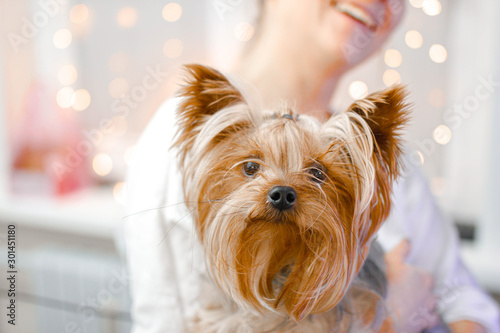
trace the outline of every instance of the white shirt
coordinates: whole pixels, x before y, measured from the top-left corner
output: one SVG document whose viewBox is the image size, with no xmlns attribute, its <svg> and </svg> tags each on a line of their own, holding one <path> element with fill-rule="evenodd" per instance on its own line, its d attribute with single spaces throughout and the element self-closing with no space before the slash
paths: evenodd
<svg viewBox="0 0 500 333">
<path fill-rule="evenodd" d="M 131 276 L 131 289 L 133 301 L 132 316 L 134 322 L 133 333 L 157 333 L 184 332 L 183 321 L 196 313 L 200 277 L 205 271 L 201 248 L 190 213 L 184 202 L 180 172 L 177 166 L 176 152 L 170 149 L 176 131 L 175 114 L 179 98 L 168 101 L 161 107 L 144 132 L 136 148 L 127 183 L 128 202 L 127 207 L 128 215 L 125 227 L 128 263 Z M 439 311 L 445 322 L 451 323 L 460 320 L 470 320 L 480 323 L 491 332 L 500 332 L 498 309 L 493 300 L 479 288 L 459 257 L 457 233 L 449 220 L 443 217 L 437 207 L 421 173 L 417 169 L 395 183 L 392 214 L 379 231 L 378 240 L 387 252 L 404 238 L 411 241 L 411 251 L 407 263 L 422 268 L 434 275 L 436 286 L 435 291 L 440 298 Z"/>
</svg>

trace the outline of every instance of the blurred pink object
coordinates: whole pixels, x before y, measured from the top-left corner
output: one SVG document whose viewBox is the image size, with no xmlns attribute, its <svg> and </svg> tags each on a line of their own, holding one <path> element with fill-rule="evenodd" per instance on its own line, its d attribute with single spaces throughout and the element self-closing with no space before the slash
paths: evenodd
<svg viewBox="0 0 500 333">
<path fill-rule="evenodd" d="M 89 168 L 87 156 L 91 153 L 92 146 L 83 140 L 77 119 L 72 109 L 61 109 L 55 102 L 55 94 L 50 93 L 41 83 L 35 82 L 27 93 L 23 113 L 11 127 L 11 141 L 13 156 L 13 193 L 44 195 L 61 195 L 72 192 L 90 184 Z"/>
</svg>

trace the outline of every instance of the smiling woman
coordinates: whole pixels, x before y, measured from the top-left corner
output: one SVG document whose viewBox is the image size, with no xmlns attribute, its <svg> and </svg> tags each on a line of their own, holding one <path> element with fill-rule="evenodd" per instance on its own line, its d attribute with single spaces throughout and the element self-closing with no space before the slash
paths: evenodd
<svg viewBox="0 0 500 333">
<path fill-rule="evenodd" d="M 396 208 L 377 239 L 397 256 L 386 273 L 389 279 L 405 274 L 416 279 L 411 289 L 393 282 L 389 293 L 405 296 L 402 303 L 391 303 L 402 309 L 419 303 L 432 293 L 428 286 L 413 287 L 428 278 L 421 270 L 430 270 L 439 289 L 438 310 L 445 322 L 461 326 L 464 319 L 474 320 L 492 332 L 499 332 L 496 308 L 475 284 L 457 256 L 459 244 L 451 225 L 436 208 L 433 194 L 456 222 L 475 230 L 474 239 L 460 243 L 468 267 L 472 269 L 482 287 L 500 293 L 500 267 L 494 259 L 500 256 L 499 164 L 498 97 L 500 42 L 498 38 L 500 1 L 406 0 L 270 0 L 126 1 L 0 0 L 0 169 L 0 244 L 7 225 L 14 223 L 24 241 L 19 242 L 20 252 L 34 254 L 24 261 L 27 282 L 20 292 L 37 304 L 26 302 L 17 330 L 24 332 L 60 332 L 68 330 L 68 320 L 78 320 L 83 331 L 101 333 L 104 329 L 129 333 L 128 301 L 126 297 L 107 302 L 94 322 L 86 324 L 76 311 L 52 309 L 57 294 L 62 305 L 79 305 L 79 296 L 93 298 L 104 286 L 94 281 L 107 282 L 79 252 L 87 248 L 112 254 L 115 262 L 114 230 L 122 224 L 124 192 L 128 192 L 134 202 L 127 208 L 133 216 L 127 230 L 137 332 L 183 332 L 182 322 L 195 312 L 203 282 L 204 265 L 197 255 L 196 232 L 182 198 L 182 185 L 174 172 L 176 159 L 168 149 L 174 127 L 178 99 L 170 99 L 160 110 L 136 148 L 136 139 L 156 110 L 177 90 L 177 68 L 184 63 L 200 62 L 230 75 L 234 72 L 253 84 L 270 108 L 287 99 L 289 106 L 322 120 L 346 109 L 354 101 L 399 81 L 407 84 L 414 110 L 407 136 L 408 176 L 395 185 Z M 266 166 L 252 154 L 234 169 L 247 180 L 258 179 Z M 329 182 L 324 164 L 307 161 L 302 176 L 315 187 Z M 300 204 L 289 189 L 280 188 L 277 193 L 269 193 L 269 202 L 283 208 Z M 133 160 L 143 161 L 132 166 L 130 183 L 124 183 L 125 167 Z M 75 278 L 82 282 L 78 295 L 60 288 L 74 285 Z M 54 258 L 53 270 L 36 258 Z M 421 165 L 429 178 L 431 193 L 419 171 Z M 4 319 L 0 321 L 0 332 L 12 330 Z M 233 61 L 239 48 L 245 51 L 235 67 Z M 114 314 L 118 304 L 123 311 L 122 318 Z M 411 238 L 412 244 L 398 243 L 403 238 Z M 45 246 L 61 249 L 43 253 Z M 284 115 L 283 123 L 297 120 Z M 267 142 L 268 132 L 262 132 L 262 140 Z M 313 118 L 301 115 L 299 122 Z M 49 273 L 54 279 L 39 279 Z M 304 192 L 296 191 L 298 201 Z"/>
<path fill-rule="evenodd" d="M 207 174 L 227 175 L 225 170 L 210 167 L 242 150 L 233 146 L 224 151 L 223 158 L 210 154 L 211 164 L 198 159 L 189 166 L 196 179 L 181 182 L 174 152 L 167 149 L 176 129 L 174 115 L 181 110 L 190 115 L 196 108 L 186 107 L 186 98 L 170 100 L 160 109 L 138 145 L 136 159 L 131 169 L 129 185 L 131 214 L 146 208 L 161 207 L 161 211 L 148 209 L 145 214 L 133 214 L 127 224 L 128 254 L 132 273 L 137 274 L 132 291 L 136 300 L 134 307 L 137 332 L 183 331 L 204 308 L 203 296 L 213 291 L 202 259 L 203 249 L 197 236 L 237 242 L 238 238 L 229 229 L 239 226 L 228 222 L 235 214 L 229 214 L 234 206 L 244 208 L 252 199 L 243 192 L 237 205 L 225 205 L 213 187 L 202 190 L 196 188 L 210 179 Z M 247 43 L 246 51 L 232 71 L 251 83 L 267 108 L 272 108 L 285 99 L 303 114 L 312 115 L 319 124 L 332 116 L 330 101 L 342 77 L 354 67 L 376 52 L 391 34 L 402 17 L 404 10 L 403 0 L 366 0 L 338 1 L 316 0 L 266 0 L 262 2 L 262 13 L 255 35 L 250 22 L 235 22 L 230 30 L 232 43 Z M 498 331 L 498 311 L 492 300 L 480 290 L 458 256 L 458 240 L 452 225 L 437 209 L 425 180 L 415 165 L 431 159 L 430 154 L 419 151 L 405 161 L 410 171 L 394 185 L 394 209 L 378 235 L 378 240 L 388 253 L 386 271 L 389 282 L 387 308 L 395 313 L 396 331 L 418 332 L 434 325 L 438 315 L 456 332 L 465 329 L 471 332 Z M 424 88 L 443 73 L 442 63 L 432 62 L 424 45 L 441 44 L 432 28 L 426 31 L 415 23 L 412 29 L 422 40 L 411 41 L 411 52 L 424 52 L 424 59 L 419 54 L 409 58 L 403 43 L 384 52 L 376 70 L 366 72 L 366 78 L 377 77 L 377 85 L 390 85 L 404 78 L 404 65 L 420 75 L 425 71 Z M 224 265 L 232 254 L 227 248 L 221 256 L 216 255 L 221 247 L 210 243 L 207 250 L 213 252 L 215 260 L 207 260 L 206 265 L 220 265 L 218 280 L 232 297 L 242 291 L 219 276 L 247 280 Z M 266 202 L 285 210 L 292 209 L 297 204 L 302 192 L 296 198 L 288 188 L 279 188 L 279 193 L 270 192 Z M 259 179 L 261 161 L 247 157 L 229 171 L 248 180 Z M 221 206 L 226 223 L 197 228 L 193 219 L 214 209 Z M 195 156 L 210 153 L 209 139 L 217 132 L 208 131 L 197 140 L 186 142 L 198 144 Z M 253 238 L 257 233 L 249 233 L 248 247 L 238 253 L 249 260 L 263 258 L 251 251 L 264 237 Z M 351 95 L 363 97 L 376 86 L 365 78 L 352 85 Z M 280 232 L 271 234 L 280 246 L 275 261 L 289 259 L 280 242 L 297 234 L 287 231 L 282 238 Z M 309 163 L 308 183 L 318 186 L 322 175 Z M 232 12 L 242 2 L 218 2 L 226 5 L 222 17 L 230 21 Z M 214 200 L 201 200 L 195 195 L 183 200 L 183 191 L 217 196 Z M 237 106 L 225 122 L 239 121 L 246 114 Z M 264 305 L 270 298 L 260 296 L 272 284 L 252 289 Z M 209 111 L 231 101 L 237 94 L 216 103 L 208 103 L 204 110 Z M 220 92 L 228 92 L 213 86 L 217 80 L 212 77 L 204 86 Z M 258 136 L 267 145 L 274 147 L 266 131 Z M 189 123 L 189 127 L 199 127 L 210 115 Z M 243 126 L 239 123 L 219 139 L 232 134 Z M 227 59 L 227 48 L 221 46 L 217 52 Z M 305 277 L 294 280 L 299 285 L 311 281 Z M 425 316 L 412 321 L 421 309 L 425 309 Z M 192 94 L 183 95 L 189 99 L 200 90 L 194 89 Z M 222 323 L 217 317 L 210 317 L 211 322 Z M 199 206 L 208 207 L 202 212 L 195 212 Z M 316 300 L 333 295 L 318 294 Z M 200 94 L 200 98 L 205 101 L 209 94 Z M 343 207 L 353 204 L 351 199 Z M 236 186 L 236 180 L 227 186 Z M 396 252 L 396 261 L 390 254 Z M 205 236 L 207 230 L 215 231 Z M 226 124 L 212 120 L 214 124 Z"/>
</svg>

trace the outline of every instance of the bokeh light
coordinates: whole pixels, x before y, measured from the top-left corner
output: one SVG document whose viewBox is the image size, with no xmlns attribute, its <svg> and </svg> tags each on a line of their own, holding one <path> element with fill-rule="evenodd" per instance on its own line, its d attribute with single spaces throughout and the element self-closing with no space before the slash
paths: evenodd
<svg viewBox="0 0 500 333">
<path fill-rule="evenodd" d="M 175 22 L 181 18 L 182 14 L 182 6 L 177 3 L 169 3 L 163 7 L 162 14 L 163 19 L 167 21 L 168 22 Z"/>
<path fill-rule="evenodd" d="M 349 86 L 349 95 L 354 99 L 360 99 L 366 96 L 366 95 L 368 91 L 368 87 L 366 83 L 362 81 L 353 81 Z"/>
<path fill-rule="evenodd" d="M 127 54 L 123 52 L 117 52 L 112 54 L 109 58 L 108 63 L 109 68 L 114 72 L 122 72 L 126 70 L 128 66 L 129 62 Z"/>
<path fill-rule="evenodd" d="M 72 97 L 72 104 L 73 108 L 77 111 L 82 111 L 86 109 L 87 109 L 90 104 L 91 100 L 91 97 L 89 93 L 86 89 L 80 89 L 76 91 L 75 91 Z"/>
<path fill-rule="evenodd" d="M 436 62 L 437 63 L 443 63 L 446 61 L 447 57 L 447 52 L 446 48 L 442 45 L 438 44 L 435 44 L 430 47 L 429 51 L 429 55 L 432 61 Z"/>
<path fill-rule="evenodd" d="M 125 182 L 119 182 L 117 183 L 116 183 L 113 189 L 113 196 L 116 202 L 122 205 L 124 205 L 126 201 L 126 191 L 127 187 Z"/>
<path fill-rule="evenodd" d="M 100 176 L 105 176 L 109 174 L 112 170 L 113 168 L 113 161 L 109 155 L 105 153 L 100 153 L 96 155 L 95 155 L 92 161 L 92 166 L 95 173 Z"/>
<path fill-rule="evenodd" d="M 429 101 L 431 105 L 435 107 L 440 108 L 444 106 L 446 102 L 446 95 L 443 90 L 439 89 L 433 89 L 429 94 Z"/>
<path fill-rule="evenodd" d="M 452 133 L 450 129 L 450 128 L 445 125 L 439 125 L 434 131 L 433 135 L 434 139 L 438 144 L 445 145 L 449 143 L 452 137 Z"/>
<path fill-rule="evenodd" d="M 411 0 L 409 1 L 412 6 L 416 8 L 421 8 L 424 0 Z"/>
<path fill-rule="evenodd" d="M 72 99 L 74 92 L 74 90 L 70 87 L 65 87 L 61 89 L 57 92 L 56 98 L 56 102 L 60 108 L 68 108 L 72 106 Z"/>
<path fill-rule="evenodd" d="M 441 13 L 441 9 L 442 9 L 441 3 L 437 0 L 424 0 L 422 4 L 422 9 L 424 13 L 430 16 L 435 16 Z"/>
<path fill-rule="evenodd" d="M 71 9 L 69 14 L 70 20 L 74 23 L 82 23 L 86 22 L 89 16 L 89 11 L 88 7 L 84 4 L 75 4 Z"/>
<path fill-rule="evenodd" d="M 402 57 L 401 53 L 397 50 L 393 49 L 387 49 L 384 56 L 384 61 L 386 65 L 390 67 L 395 68 L 400 66 L 402 62 Z"/>
<path fill-rule="evenodd" d="M 389 69 L 385 71 L 383 75 L 383 80 L 384 84 L 388 87 L 394 84 L 399 83 L 400 83 L 401 79 L 400 73 L 395 70 L 391 69 Z"/>
<path fill-rule="evenodd" d="M 78 74 L 78 73 L 76 69 L 73 65 L 69 64 L 62 67 L 61 68 L 58 73 L 58 77 L 59 81 L 62 85 L 72 85 L 77 80 Z"/>
<path fill-rule="evenodd" d="M 405 41 L 408 47 L 409 47 L 413 49 L 417 49 L 421 47 L 423 43 L 423 38 L 419 31 L 413 30 L 409 30 L 405 35 Z"/>
<path fill-rule="evenodd" d="M 114 136 L 120 136 L 126 133 L 128 128 L 127 121 L 125 117 L 121 116 L 115 116 L 111 118 L 112 128 L 113 126 L 113 132 L 112 132 Z"/>
<path fill-rule="evenodd" d="M 250 40 L 254 36 L 255 30 L 255 29 L 251 24 L 244 22 L 240 22 L 242 23 L 237 24 L 235 28 L 234 29 L 234 34 L 237 40 L 245 42 Z"/>
<path fill-rule="evenodd" d="M 113 80 L 112 80 L 109 85 L 108 90 L 111 97 L 116 99 L 120 98 L 127 93 L 129 89 L 129 85 L 126 79 L 122 78 L 117 78 Z"/>
<path fill-rule="evenodd" d="M 123 28 L 130 28 L 134 26 L 137 22 L 138 15 L 137 11 L 134 7 L 126 6 L 128 7 L 124 7 L 119 10 L 116 17 L 116 21 L 118 25 L 119 26 Z"/>
<path fill-rule="evenodd" d="M 183 44 L 180 40 L 176 39 L 169 39 L 164 43 L 163 47 L 163 51 L 164 55 L 168 58 L 177 58 L 182 55 L 183 49 Z"/>
<path fill-rule="evenodd" d="M 56 31 L 53 37 L 53 43 L 56 48 L 61 49 L 67 48 L 71 43 L 72 41 L 72 33 L 67 29 L 63 28 Z"/>
</svg>

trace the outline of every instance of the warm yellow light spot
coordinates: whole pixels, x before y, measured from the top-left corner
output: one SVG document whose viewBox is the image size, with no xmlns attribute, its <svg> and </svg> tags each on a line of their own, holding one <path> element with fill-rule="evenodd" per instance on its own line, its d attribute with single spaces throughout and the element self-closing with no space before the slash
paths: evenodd
<svg viewBox="0 0 500 333">
<path fill-rule="evenodd" d="M 127 186 L 125 182 L 119 182 L 117 183 L 116 183 L 113 189 L 113 196 L 116 202 L 122 205 L 124 205 L 126 201 L 126 192 Z"/>
<path fill-rule="evenodd" d="M 114 116 L 111 120 L 111 121 L 113 125 L 113 135 L 116 136 L 120 136 L 126 133 L 126 132 L 128 128 L 127 122 L 125 117 L 121 116 Z"/>
<path fill-rule="evenodd" d="M 117 14 L 116 19 L 118 26 L 122 27 L 123 28 L 130 28 L 134 26 L 137 22 L 138 15 L 137 10 L 133 7 L 127 6 L 129 7 L 122 7 Z"/>
<path fill-rule="evenodd" d="M 122 72 L 126 70 L 129 62 L 128 57 L 124 52 L 117 52 L 113 54 L 112 54 L 109 59 L 108 61 L 108 65 L 111 70 L 115 72 Z"/>
<path fill-rule="evenodd" d="M 111 158 L 108 154 L 103 153 L 99 153 L 93 158 L 92 162 L 92 166 L 95 173 L 100 176 L 105 176 L 109 174 L 112 170 L 113 168 L 113 162 Z"/>
<path fill-rule="evenodd" d="M 389 49 L 385 52 L 384 59 L 384 60 L 387 66 L 395 68 L 400 66 L 402 62 L 402 57 L 401 53 L 397 50 L 393 49 Z"/>
<path fill-rule="evenodd" d="M 439 177 L 435 177 L 431 180 L 431 184 L 430 185 L 432 193 L 436 196 L 442 196 L 446 191 L 446 182 L 443 178 Z"/>
<path fill-rule="evenodd" d="M 71 8 L 69 16 L 70 16 L 70 20 L 74 23 L 82 23 L 86 22 L 89 16 L 89 11 L 88 7 L 84 4 L 76 4 Z"/>
<path fill-rule="evenodd" d="M 163 7 L 162 13 L 162 17 L 167 21 L 170 22 L 174 22 L 178 20 L 179 20 L 182 15 L 182 6 L 177 3 L 169 3 Z"/>
<path fill-rule="evenodd" d="M 255 29 L 251 24 L 244 22 L 240 22 L 242 23 L 237 24 L 235 28 L 234 29 L 234 34 L 237 40 L 245 42 L 250 40 L 254 36 L 255 30 Z"/>
<path fill-rule="evenodd" d="M 76 68 L 72 65 L 69 64 L 62 67 L 61 68 L 58 73 L 58 77 L 59 81 L 62 85 L 70 85 L 74 83 L 77 79 L 78 75 Z"/>
<path fill-rule="evenodd" d="M 408 46 L 409 47 L 413 49 L 417 49 L 421 47 L 423 43 L 423 38 L 419 31 L 413 30 L 409 30 L 405 35 L 405 41 Z"/>
<path fill-rule="evenodd" d="M 452 133 L 450 129 L 450 128 L 445 125 L 439 125 L 434 131 L 433 135 L 434 139 L 438 144 L 445 145 L 449 143 L 452 137 Z"/>
<path fill-rule="evenodd" d="M 89 104 L 90 106 L 91 98 L 89 92 L 85 89 L 80 89 L 76 91 L 75 92 L 72 97 L 72 104 L 73 108 L 77 111 L 82 111 L 88 108 Z"/>
<path fill-rule="evenodd" d="M 116 78 L 110 82 L 108 89 L 110 96 L 116 99 L 120 98 L 128 92 L 129 86 L 127 80 L 123 78 Z"/>
<path fill-rule="evenodd" d="M 430 16 L 435 16 L 441 13 L 442 8 L 441 3 L 437 0 L 424 0 L 422 4 L 422 8 L 425 14 L 429 15 Z"/>
<path fill-rule="evenodd" d="M 423 3 L 423 0 L 410 0 L 410 4 L 414 7 L 417 8 L 421 8 Z"/>
<path fill-rule="evenodd" d="M 439 108 L 444 106 L 446 102 L 446 95 L 443 90 L 439 89 L 433 89 L 429 94 L 429 101 L 432 106 Z"/>
<path fill-rule="evenodd" d="M 64 87 L 58 91 L 56 98 L 56 102 L 60 108 L 68 108 L 72 106 L 72 97 L 74 93 L 73 89 L 69 87 Z"/>
<path fill-rule="evenodd" d="M 56 31 L 53 37 L 53 43 L 56 48 L 61 49 L 67 48 L 71 43 L 72 41 L 72 36 L 71 32 L 67 29 L 63 28 Z"/>
<path fill-rule="evenodd" d="M 164 43 L 163 48 L 163 52 L 166 57 L 171 58 L 177 58 L 182 55 L 183 49 L 183 44 L 180 40 L 176 39 L 169 39 Z"/>
<path fill-rule="evenodd" d="M 443 63 L 446 61 L 447 57 L 447 52 L 446 48 L 442 45 L 438 44 L 435 44 L 430 47 L 429 54 L 431 60 L 437 63 Z"/>
<path fill-rule="evenodd" d="M 349 86 L 349 95 L 354 99 L 360 99 L 366 96 L 366 95 L 368 91 L 368 87 L 366 83 L 362 81 L 353 81 Z"/>
<path fill-rule="evenodd" d="M 399 83 L 400 83 L 401 79 L 400 73 L 395 70 L 391 69 L 389 69 L 385 71 L 383 75 L 383 80 L 384 84 L 388 87 L 394 84 Z"/>
</svg>

